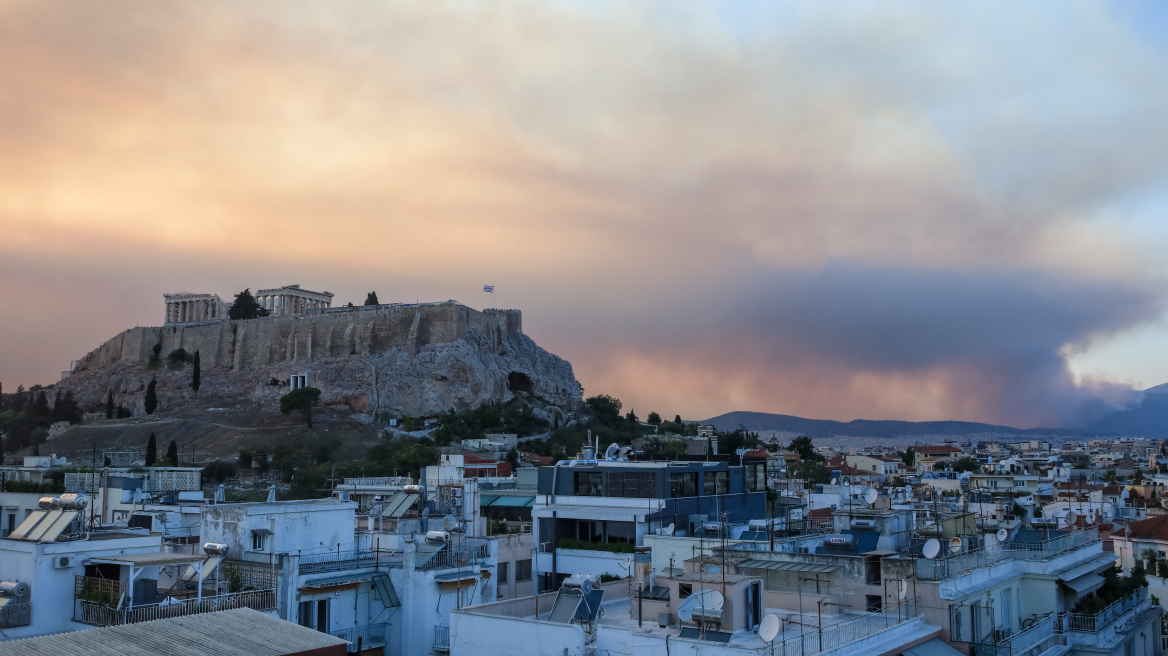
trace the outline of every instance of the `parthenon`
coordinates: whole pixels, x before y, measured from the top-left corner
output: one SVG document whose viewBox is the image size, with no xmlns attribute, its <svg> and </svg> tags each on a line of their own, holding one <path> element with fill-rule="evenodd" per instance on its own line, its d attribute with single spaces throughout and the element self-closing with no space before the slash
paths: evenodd
<svg viewBox="0 0 1168 656">
<path fill-rule="evenodd" d="M 166 325 L 206 322 L 228 321 L 231 303 L 223 302 L 217 294 L 182 293 L 164 294 L 166 308 L 165 319 Z M 258 303 L 273 315 L 299 315 L 331 307 L 331 302 L 334 295 L 329 292 L 317 292 L 301 289 L 299 285 L 287 285 L 279 288 L 258 290 L 254 295 Z"/>
<path fill-rule="evenodd" d="M 329 292 L 316 292 L 302 289 L 298 285 L 288 285 L 278 288 L 258 290 L 255 294 L 256 300 L 273 315 L 290 315 L 303 314 L 309 310 L 323 309 L 331 306 L 331 302 L 334 295 Z"/>
<path fill-rule="evenodd" d="M 165 320 L 166 324 L 190 323 L 212 321 L 222 321 L 227 319 L 227 305 L 215 294 L 177 293 L 164 295 L 166 309 Z"/>
</svg>

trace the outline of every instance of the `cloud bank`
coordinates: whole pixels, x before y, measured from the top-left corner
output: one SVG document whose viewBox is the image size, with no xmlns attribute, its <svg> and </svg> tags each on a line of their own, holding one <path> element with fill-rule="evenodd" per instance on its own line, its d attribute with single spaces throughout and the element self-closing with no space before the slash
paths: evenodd
<svg viewBox="0 0 1168 656">
<path fill-rule="evenodd" d="M 1021 425 L 1074 425 L 1133 398 L 1122 383 L 1076 380 L 1066 359 L 1101 339 L 1156 320 L 1164 312 L 1163 269 L 1146 255 L 1146 226 L 1125 218 L 1123 206 L 1162 182 L 1168 158 L 1164 53 L 1101 2 L 1020 8 L 982 3 L 708 4 L 377 2 L 359 3 L 52 4 L 12 1 L 0 7 L 0 302 L 12 309 L 0 322 L 0 381 L 43 381 L 122 327 L 160 322 L 162 292 L 204 290 L 227 295 L 241 288 L 297 283 L 358 302 L 373 288 L 384 301 L 455 298 L 482 307 L 481 284 L 494 283 L 502 305 L 523 308 L 527 333 L 572 362 L 588 393 L 612 392 L 634 408 L 695 418 L 741 408 L 827 418 L 964 419 Z"/>
</svg>

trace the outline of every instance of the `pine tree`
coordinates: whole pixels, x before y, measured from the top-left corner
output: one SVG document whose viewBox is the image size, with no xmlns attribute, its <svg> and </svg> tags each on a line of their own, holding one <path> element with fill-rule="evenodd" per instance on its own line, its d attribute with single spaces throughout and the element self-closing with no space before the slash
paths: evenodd
<svg viewBox="0 0 1168 656">
<path fill-rule="evenodd" d="M 148 415 L 152 414 L 157 407 L 158 403 L 156 392 L 156 380 L 152 379 L 148 385 L 144 402 L 145 410 Z"/>
<path fill-rule="evenodd" d="M 681 424 L 682 422 L 680 415 L 675 415 L 674 423 Z"/>
<path fill-rule="evenodd" d="M 157 461 L 156 439 L 155 434 L 152 432 L 149 437 L 148 443 L 146 448 L 145 465 L 147 466 L 151 466 Z"/>
<path fill-rule="evenodd" d="M 48 418 L 51 413 L 45 391 L 40 391 L 35 400 L 33 406 L 33 414 L 39 417 Z"/>
<path fill-rule="evenodd" d="M 367 297 L 364 303 L 365 306 L 374 305 L 379 305 L 378 297 L 375 291 L 368 293 Z"/>
<path fill-rule="evenodd" d="M 228 312 L 230 320 L 249 319 L 269 316 L 269 310 L 263 307 L 255 298 L 250 291 L 250 289 L 246 289 L 242 292 L 235 295 L 235 299 L 232 305 Z"/>
<path fill-rule="evenodd" d="M 113 419 L 115 416 L 115 407 L 111 389 L 108 393 L 106 405 L 106 419 Z"/>
<path fill-rule="evenodd" d="M 167 458 L 171 465 L 172 466 L 178 466 L 178 448 L 175 440 L 171 440 L 167 452 Z"/>
<path fill-rule="evenodd" d="M 195 398 L 198 399 L 198 394 L 201 384 L 201 374 L 200 355 L 198 350 L 194 356 L 191 386 L 195 393 Z"/>
</svg>

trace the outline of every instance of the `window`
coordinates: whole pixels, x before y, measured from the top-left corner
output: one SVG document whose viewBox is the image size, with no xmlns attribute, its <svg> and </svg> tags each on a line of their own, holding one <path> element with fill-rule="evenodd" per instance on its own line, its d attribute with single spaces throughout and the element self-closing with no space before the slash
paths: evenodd
<svg viewBox="0 0 1168 656">
<path fill-rule="evenodd" d="M 299 603 L 298 618 L 298 623 L 302 626 L 310 628 L 313 626 L 313 601 L 303 601 Z"/>
<path fill-rule="evenodd" d="M 261 551 L 265 548 L 265 542 L 266 536 L 262 533 L 258 531 L 252 531 L 252 550 Z"/>
<path fill-rule="evenodd" d="M 655 498 L 655 474 L 650 472 L 609 472 L 607 476 L 607 496 L 612 497 L 637 498 Z"/>
<path fill-rule="evenodd" d="M 744 466 L 745 482 L 745 487 L 747 491 L 764 491 L 766 486 L 765 464 L 749 464 Z"/>
<path fill-rule="evenodd" d="M 728 493 L 729 471 L 721 471 L 719 472 L 707 472 L 703 473 L 704 485 L 703 495 L 710 496 Z"/>
<path fill-rule="evenodd" d="M 879 556 L 868 556 L 865 562 L 865 580 L 867 585 L 877 585 L 881 583 L 881 560 Z"/>
<path fill-rule="evenodd" d="M 880 612 L 882 609 L 881 597 L 878 595 L 866 595 L 866 608 L 868 612 Z"/>
<path fill-rule="evenodd" d="M 697 496 L 697 472 L 689 472 L 687 473 L 674 473 L 670 475 L 671 496 L 674 498 L 691 497 Z"/>
<path fill-rule="evenodd" d="M 678 593 L 679 599 L 684 599 L 692 595 L 692 584 L 688 583 L 678 583 Z"/>
<path fill-rule="evenodd" d="M 577 496 L 602 496 L 602 472 L 575 472 L 575 487 Z"/>
<path fill-rule="evenodd" d="M 501 591 L 501 586 L 507 584 L 509 581 L 509 562 L 499 562 L 497 568 L 498 581 Z"/>
<path fill-rule="evenodd" d="M 316 617 L 316 630 L 320 632 L 327 633 L 329 632 L 329 623 L 328 619 L 329 601 L 325 599 L 316 601 L 316 608 L 317 612 Z"/>
<path fill-rule="evenodd" d="M 515 561 L 515 578 L 516 582 L 530 581 L 532 577 L 532 561 L 530 558 L 525 560 L 519 560 Z"/>
</svg>

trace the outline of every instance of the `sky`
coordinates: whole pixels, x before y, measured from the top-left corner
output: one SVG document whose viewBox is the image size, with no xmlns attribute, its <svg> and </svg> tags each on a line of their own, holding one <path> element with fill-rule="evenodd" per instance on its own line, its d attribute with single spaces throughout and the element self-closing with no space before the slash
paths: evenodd
<svg viewBox="0 0 1168 656">
<path fill-rule="evenodd" d="M 520 307 L 527 335 L 572 363 L 587 395 L 610 393 L 638 412 L 697 419 L 741 409 L 831 419 L 969 420 L 1020 426 L 1076 426 L 1140 400 L 1139 390 L 1168 381 L 1167 257 L 1168 89 L 1168 13 L 1158 3 L 856 2 L 247 2 L 59 2 L 0 0 L 0 380 L 4 388 L 55 381 L 69 363 L 129 326 L 161 324 L 164 292 L 218 293 L 296 284 L 359 303 L 374 289 L 382 302 L 455 299 L 473 307 Z"/>
</svg>

